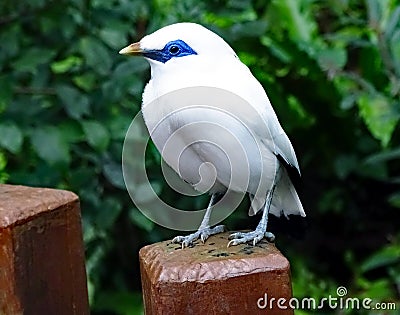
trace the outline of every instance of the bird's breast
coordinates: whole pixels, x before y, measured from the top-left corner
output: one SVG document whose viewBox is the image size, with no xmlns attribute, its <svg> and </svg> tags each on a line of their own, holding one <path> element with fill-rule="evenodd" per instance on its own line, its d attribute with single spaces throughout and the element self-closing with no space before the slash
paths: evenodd
<svg viewBox="0 0 400 315">
<path fill-rule="evenodd" d="M 272 181 L 274 163 L 277 163 L 275 156 L 264 146 L 257 135 L 239 115 L 235 115 L 224 106 L 214 103 L 204 102 L 204 96 L 205 90 L 199 91 L 203 96 L 196 98 L 203 101 L 196 104 L 193 90 L 161 97 L 143 107 L 143 115 L 152 139 L 165 161 L 186 181 L 193 184 L 196 189 L 206 191 L 214 181 L 232 190 L 253 192 L 258 188 L 260 181 L 267 183 Z M 189 104 L 184 101 L 190 99 Z M 184 93 L 190 92 L 190 96 Z"/>
</svg>

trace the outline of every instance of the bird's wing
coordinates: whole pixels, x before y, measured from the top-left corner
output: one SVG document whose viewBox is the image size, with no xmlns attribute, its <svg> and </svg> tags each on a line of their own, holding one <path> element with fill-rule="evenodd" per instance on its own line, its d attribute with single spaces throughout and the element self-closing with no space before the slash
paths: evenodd
<svg viewBox="0 0 400 315">
<path fill-rule="evenodd" d="M 260 83 L 252 74 L 248 68 L 245 66 L 240 69 L 243 78 L 245 79 L 241 81 L 241 87 L 237 86 L 236 91 L 240 91 L 239 95 L 245 98 L 252 106 L 256 110 L 248 110 L 245 116 L 248 117 L 247 122 L 255 132 L 261 138 L 261 142 L 269 148 L 279 159 L 284 161 L 289 166 L 296 169 L 300 176 L 300 168 L 292 145 L 288 137 L 281 126 L 273 108 L 264 89 Z"/>
<path fill-rule="evenodd" d="M 287 165 L 296 169 L 300 176 L 300 170 L 298 162 L 292 145 L 287 135 L 282 131 L 283 132 L 272 136 L 274 137 L 272 138 L 273 148 L 273 153 L 277 156 L 284 160 L 284 161 Z"/>
<path fill-rule="evenodd" d="M 291 142 L 281 126 L 277 117 L 273 109 L 263 88 L 261 86 L 262 92 L 259 90 L 259 97 L 253 97 L 251 103 L 253 109 L 247 109 L 245 114 L 241 115 L 241 116 L 245 123 L 259 139 L 273 154 L 277 156 L 279 160 L 291 168 L 295 168 L 300 176 L 300 168 Z"/>
</svg>

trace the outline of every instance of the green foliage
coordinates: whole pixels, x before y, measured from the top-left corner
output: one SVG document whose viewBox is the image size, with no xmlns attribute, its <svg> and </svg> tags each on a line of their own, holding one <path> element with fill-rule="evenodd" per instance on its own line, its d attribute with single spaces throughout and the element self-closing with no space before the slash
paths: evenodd
<svg viewBox="0 0 400 315">
<path fill-rule="evenodd" d="M 22 142 L 23 140 L 23 136 L 21 131 L 15 123 L 10 122 L 0 123 L 0 132 L 1 136 L 0 141 L 0 145 L 5 149 L 6 149 L 12 153 L 17 154 L 21 149 Z"/>
<path fill-rule="evenodd" d="M 0 154 L 0 183 L 5 183 L 8 179 L 9 178 L 8 175 L 5 170 L 7 163 L 7 161 L 4 154 L 1 151 Z"/>
<path fill-rule="evenodd" d="M 142 90 L 149 77 L 149 67 L 144 60 L 118 56 L 119 49 L 166 24 L 182 21 L 191 21 L 204 24 L 224 37 L 265 87 L 282 124 L 292 140 L 299 158 L 303 176 L 299 191 L 310 221 L 309 233 L 305 240 L 288 239 L 283 232 L 278 232 L 278 245 L 291 261 L 295 296 L 325 297 L 344 284 L 352 296 L 369 297 L 383 301 L 398 301 L 400 283 L 398 222 L 400 218 L 400 148 L 399 144 L 400 92 L 400 6 L 396 0 L 328 0 L 270 0 L 172 1 L 168 0 L 64 1 L 55 2 L 42 0 L 13 2 L 5 0 L 0 9 L 0 159 L 0 182 L 70 189 L 81 197 L 90 302 L 94 314 L 136 314 L 141 312 L 137 250 L 145 244 L 169 238 L 177 233 L 160 228 L 143 216 L 133 205 L 126 191 L 121 170 L 121 151 L 126 130 L 140 107 Z M 150 143 L 146 164 L 155 189 L 163 198 L 183 208 L 199 207 L 207 198 L 183 198 L 166 187 L 160 172 L 159 155 Z M 226 221 L 230 228 L 250 228 L 250 221 L 241 208 Z"/>
<path fill-rule="evenodd" d="M 380 140 L 385 147 L 390 140 L 392 134 L 398 122 L 399 118 L 395 113 L 391 105 L 388 101 L 388 98 L 377 94 L 373 95 L 369 94 L 363 94 L 358 99 L 359 111 L 361 116 L 365 122 L 374 137 Z"/>
</svg>

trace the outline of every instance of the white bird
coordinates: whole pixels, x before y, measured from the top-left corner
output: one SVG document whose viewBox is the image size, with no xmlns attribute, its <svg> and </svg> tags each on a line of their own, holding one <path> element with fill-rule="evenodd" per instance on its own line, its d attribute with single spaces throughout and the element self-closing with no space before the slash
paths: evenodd
<svg viewBox="0 0 400 315">
<path fill-rule="evenodd" d="M 264 236 L 272 240 L 275 236 L 267 231 L 268 213 L 278 216 L 293 214 L 305 216 L 302 205 L 285 167 L 295 168 L 300 173 L 298 162 L 291 143 L 280 124 L 263 87 L 252 74 L 246 65 L 241 62 L 233 50 L 221 37 L 204 27 L 194 23 L 178 23 L 164 27 L 121 50 L 119 54 L 130 55 L 142 55 L 149 61 L 151 68 L 151 78 L 147 85 L 143 94 L 142 110 L 144 119 L 153 140 L 165 160 L 179 175 L 184 180 L 192 184 L 194 188 L 202 191 L 207 186 L 211 195 L 211 199 L 204 217 L 197 231 L 187 236 L 177 236 L 173 240 L 185 247 L 200 238 L 204 242 L 209 236 L 224 231 L 224 226 L 210 227 L 209 221 L 213 205 L 219 200 L 218 196 L 232 190 L 249 194 L 251 202 L 250 215 L 263 211 L 262 217 L 254 232 L 240 232 L 231 234 L 228 246 L 252 241 L 255 246 Z M 212 103 L 210 108 L 202 106 L 179 111 L 174 102 L 167 99 L 159 103 L 157 109 L 150 105 L 164 95 L 187 88 L 209 88 L 211 92 L 207 97 Z M 186 148 L 185 152 L 162 150 L 171 136 L 178 137 L 182 148 Z M 203 122 L 209 123 L 210 128 L 199 128 L 185 131 L 184 127 Z M 204 178 L 215 178 L 215 182 L 211 186 L 200 184 Z M 156 124 L 162 121 L 161 130 L 154 132 Z M 244 154 L 233 154 L 229 153 L 238 151 L 238 143 Z M 200 167 L 206 165 L 203 173 L 199 174 Z M 222 150 L 228 152 L 228 156 L 221 155 Z M 224 98 L 219 91 L 227 91 Z M 175 162 L 179 153 L 179 163 Z M 240 180 L 232 182 L 232 177 Z M 223 132 L 229 130 L 229 135 Z"/>
</svg>

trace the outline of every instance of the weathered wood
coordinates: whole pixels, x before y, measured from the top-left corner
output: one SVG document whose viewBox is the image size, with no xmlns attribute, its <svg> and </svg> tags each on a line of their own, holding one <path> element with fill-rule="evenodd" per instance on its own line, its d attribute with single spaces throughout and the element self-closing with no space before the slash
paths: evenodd
<svg viewBox="0 0 400 315">
<path fill-rule="evenodd" d="M 283 297 L 287 302 L 292 296 L 289 262 L 273 245 L 264 240 L 255 246 L 244 244 L 227 248 L 229 232 L 212 236 L 203 245 L 199 240 L 190 248 L 181 249 L 180 245 L 167 241 L 147 246 L 141 249 L 139 254 L 145 311 L 147 315 L 169 314 L 173 315 L 186 314 L 280 314 L 293 314 L 293 310 L 289 308 L 283 309 L 278 307 L 276 302 L 272 304 L 273 308 L 269 310 L 269 304 L 265 306 L 265 297 L 278 299 Z"/>
<path fill-rule="evenodd" d="M 75 194 L 66 191 L 41 188 L 31 188 L 22 186 L 0 185 L 0 314 L 12 315 L 17 314 L 31 315 L 44 314 L 53 314 L 64 315 L 77 314 L 82 315 L 89 314 L 84 257 L 79 200 Z"/>
</svg>

